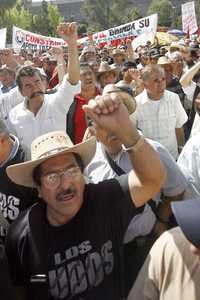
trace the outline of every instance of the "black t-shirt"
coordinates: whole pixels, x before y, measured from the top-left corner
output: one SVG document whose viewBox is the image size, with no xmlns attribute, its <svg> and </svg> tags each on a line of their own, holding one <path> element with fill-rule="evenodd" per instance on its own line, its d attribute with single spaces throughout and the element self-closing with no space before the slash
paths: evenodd
<svg viewBox="0 0 200 300">
<path fill-rule="evenodd" d="M 32 205 L 38 200 L 37 195 L 37 191 L 34 189 L 21 186 L 16 184 L 10 180 L 6 173 L 6 168 L 11 165 L 18 163 L 24 162 L 24 152 L 19 145 L 16 155 L 10 160 L 2 167 L 0 167 L 0 208 L 3 215 L 6 220 L 11 223 L 19 216 L 20 212 L 26 209 Z M 0 237 L 5 239 L 6 232 L 4 227 L 0 225 Z"/>
<path fill-rule="evenodd" d="M 136 210 L 129 194 L 128 185 L 128 176 L 124 175 L 117 179 L 108 180 L 97 184 L 90 184 L 85 186 L 84 199 L 82 207 L 73 219 L 65 225 L 57 227 L 49 225 L 45 217 L 45 206 L 39 204 L 35 206 L 27 213 L 16 221 L 10 228 L 6 247 L 11 268 L 11 273 L 15 284 L 20 285 L 28 284 L 31 276 L 41 273 L 41 264 L 43 264 L 43 268 L 47 269 L 48 289 L 50 294 L 47 299 L 84 299 L 90 300 L 123 299 L 124 295 L 124 275 L 123 240 L 124 234 L 132 218 L 135 214 Z M 35 235 L 33 221 L 37 216 L 37 225 L 40 224 L 40 239 L 42 242 L 38 245 L 38 237 Z M 37 269 L 33 257 L 38 256 L 32 253 L 33 248 L 38 250 L 40 258 L 42 261 L 38 270 Z M 32 240 L 36 241 L 37 246 L 31 246 Z M 42 247 L 41 251 L 37 249 Z"/>
</svg>

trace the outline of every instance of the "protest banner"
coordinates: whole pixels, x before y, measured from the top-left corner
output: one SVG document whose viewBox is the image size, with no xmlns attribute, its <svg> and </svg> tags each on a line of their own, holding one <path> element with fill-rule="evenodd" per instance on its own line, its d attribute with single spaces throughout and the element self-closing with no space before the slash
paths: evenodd
<svg viewBox="0 0 200 300">
<path fill-rule="evenodd" d="M 7 28 L 3 28 L 1 29 L 0 30 L 0 48 L 5 48 L 6 46 L 6 40 Z"/>
<path fill-rule="evenodd" d="M 67 45 L 64 40 L 59 38 L 49 37 L 44 36 L 30 32 L 17 27 L 13 26 L 12 46 L 15 49 L 21 48 L 22 49 L 40 50 L 48 50 L 52 47 L 56 47 L 65 46 Z"/>
<path fill-rule="evenodd" d="M 150 33 L 148 32 L 156 33 L 157 27 L 158 17 L 156 13 L 147 17 L 142 18 L 110 29 L 93 34 L 94 45 L 97 46 L 101 44 L 110 43 L 116 40 L 137 36 L 143 33 Z M 12 47 L 16 49 L 19 48 L 23 49 L 42 50 L 47 50 L 53 47 L 57 47 L 67 45 L 62 39 L 44 36 L 27 31 L 17 27 L 13 26 L 13 30 Z M 78 44 L 85 46 L 90 40 L 86 37 L 78 40 Z"/>
<path fill-rule="evenodd" d="M 182 4 L 182 28 L 183 32 L 191 34 L 195 33 L 198 29 L 196 18 L 195 9 L 195 5 L 193 0 L 192 2 L 188 2 L 184 4 Z"/>
<path fill-rule="evenodd" d="M 118 27 L 111 28 L 107 30 L 93 34 L 93 38 L 95 45 L 97 45 L 101 43 L 108 43 L 113 41 L 114 40 L 128 38 L 135 36 L 137 36 L 143 33 L 148 33 L 150 32 L 155 33 L 157 29 L 158 15 L 154 14 L 149 16 L 118 26 Z"/>
</svg>

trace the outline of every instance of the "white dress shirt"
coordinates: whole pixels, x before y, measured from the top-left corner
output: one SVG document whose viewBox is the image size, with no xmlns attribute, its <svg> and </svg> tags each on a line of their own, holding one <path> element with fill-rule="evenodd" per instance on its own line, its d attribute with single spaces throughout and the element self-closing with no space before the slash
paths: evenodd
<svg viewBox="0 0 200 300">
<path fill-rule="evenodd" d="M 177 162 L 178 164 L 188 181 L 188 184 L 185 197 L 200 198 L 200 132 L 194 136 L 190 138 L 183 148 L 183 149 L 179 157 Z"/>
<path fill-rule="evenodd" d="M 149 99 L 148 95 L 146 90 L 145 90 L 136 97 L 137 107 L 135 112 L 131 116 L 131 118 L 139 129 L 141 130 L 145 137 L 152 139 L 159 142 L 164 145 L 176 160 L 178 156 L 178 148 L 176 135 L 175 128 L 181 128 L 188 119 L 187 115 L 181 103 L 178 95 L 172 92 L 165 90 L 164 94 L 160 100 L 153 100 Z"/>
<path fill-rule="evenodd" d="M 73 100 L 75 94 L 80 93 L 80 82 L 76 85 L 71 85 L 67 80 L 65 75 L 62 83 L 55 94 L 47 95 L 45 93 L 43 104 L 35 116 L 27 107 L 26 101 L 24 101 L 12 109 L 9 114 L 9 125 L 11 130 L 18 138 L 27 155 L 27 159 L 31 158 L 30 157 L 30 147 L 33 140 L 39 136 L 46 133 L 53 131 L 59 130 L 66 131 L 66 114 Z"/>
<path fill-rule="evenodd" d="M 18 104 L 24 101 L 24 97 L 21 94 L 18 87 L 16 87 L 12 89 L 7 93 L 3 94 L 0 95 L 0 119 L 2 119 L 4 121 L 5 125 L 9 126 L 8 119 L 9 112 L 10 112 L 12 108 L 16 106 Z"/>
</svg>

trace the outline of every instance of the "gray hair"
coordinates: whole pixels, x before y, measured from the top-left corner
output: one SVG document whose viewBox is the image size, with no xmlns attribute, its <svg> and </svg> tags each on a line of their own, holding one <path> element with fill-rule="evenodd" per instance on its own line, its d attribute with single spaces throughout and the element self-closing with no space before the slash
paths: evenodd
<svg viewBox="0 0 200 300">
<path fill-rule="evenodd" d="M 152 64 L 148 65 L 142 70 L 142 76 L 141 76 L 143 81 L 147 81 L 151 78 L 152 74 L 157 73 L 163 76 L 164 74 L 165 76 L 165 72 L 164 69 L 159 65 L 153 64 L 151 65 Z"/>
</svg>

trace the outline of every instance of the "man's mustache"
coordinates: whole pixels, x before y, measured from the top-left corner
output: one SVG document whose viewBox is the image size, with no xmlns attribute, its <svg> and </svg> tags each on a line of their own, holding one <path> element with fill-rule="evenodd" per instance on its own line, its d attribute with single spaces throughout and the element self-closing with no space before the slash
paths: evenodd
<svg viewBox="0 0 200 300">
<path fill-rule="evenodd" d="M 58 200 L 65 196 L 72 195 L 70 194 L 75 194 L 76 190 L 74 187 L 70 187 L 64 190 L 61 190 L 56 196 L 56 197 Z"/>
<path fill-rule="evenodd" d="M 31 99 L 35 97 L 40 95 L 44 95 L 44 92 L 40 91 L 39 91 L 32 93 L 30 97 L 29 98 Z"/>
</svg>

